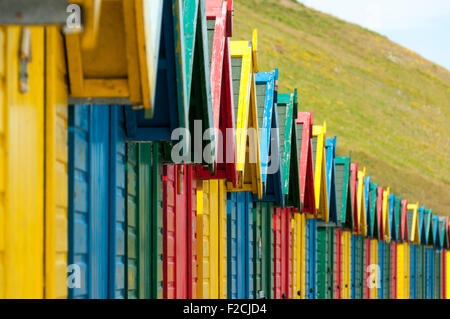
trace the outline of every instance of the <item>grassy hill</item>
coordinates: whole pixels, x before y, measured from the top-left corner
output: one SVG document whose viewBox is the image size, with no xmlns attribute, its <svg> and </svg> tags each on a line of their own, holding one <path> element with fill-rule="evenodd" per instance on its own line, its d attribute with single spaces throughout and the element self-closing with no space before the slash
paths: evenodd
<svg viewBox="0 0 450 319">
<path fill-rule="evenodd" d="M 260 72 L 278 68 L 280 73 L 279 92 L 286 93 L 298 87 L 300 98 L 300 111 L 314 110 L 314 123 L 319 124 L 327 120 L 327 137 L 338 136 L 338 156 L 345 156 L 351 149 L 353 162 L 358 162 L 381 186 L 390 186 L 393 193 L 400 194 L 411 202 L 420 202 L 440 214 L 450 216 L 450 72 L 407 49 L 374 32 L 309 8 L 293 0 L 235 0 L 233 40 L 250 40 L 253 27 L 258 29 L 258 59 Z"/>
</svg>

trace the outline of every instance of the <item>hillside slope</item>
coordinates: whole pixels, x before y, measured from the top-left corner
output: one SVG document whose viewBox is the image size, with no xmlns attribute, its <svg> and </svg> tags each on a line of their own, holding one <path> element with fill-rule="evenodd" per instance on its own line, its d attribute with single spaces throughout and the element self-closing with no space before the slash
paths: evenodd
<svg viewBox="0 0 450 319">
<path fill-rule="evenodd" d="M 381 186 L 390 186 L 393 193 L 400 194 L 411 202 L 420 202 L 440 214 L 450 216 L 450 72 L 376 33 L 309 8 L 292 0 L 235 0 L 233 40 L 250 40 L 253 27 L 258 29 L 258 59 L 260 72 L 278 67 L 280 72 L 279 93 L 292 92 L 295 87 L 299 89 L 299 106 L 301 111 L 314 110 L 314 122 L 318 124 L 327 121 L 327 137 L 338 136 L 338 156 L 347 155 L 352 149 L 352 160 L 363 166 Z"/>
</svg>

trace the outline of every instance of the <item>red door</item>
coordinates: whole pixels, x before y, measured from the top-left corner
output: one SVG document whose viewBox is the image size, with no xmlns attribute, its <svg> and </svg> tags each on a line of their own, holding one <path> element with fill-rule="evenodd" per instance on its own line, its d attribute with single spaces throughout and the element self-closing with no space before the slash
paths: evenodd
<svg viewBox="0 0 450 319">
<path fill-rule="evenodd" d="M 395 242 L 391 242 L 391 299 L 397 299 L 397 243 Z"/>
<path fill-rule="evenodd" d="M 334 298 L 337 299 L 342 299 L 341 287 L 342 285 L 342 229 L 336 229 L 335 234 L 335 264 L 334 271 L 335 275 L 334 292 Z"/>
<path fill-rule="evenodd" d="M 281 238 L 281 208 L 275 206 L 274 213 L 273 229 L 274 233 L 274 299 L 281 299 L 282 283 L 282 268 L 281 257 L 282 253 Z"/>
<path fill-rule="evenodd" d="M 364 299 L 370 299 L 370 289 L 368 285 L 367 284 L 369 277 L 369 273 L 367 269 L 371 263 L 371 239 L 369 238 L 365 238 L 364 241 L 365 241 L 364 246 L 365 251 L 364 272 L 364 284 L 363 282 L 364 288 Z"/>
<path fill-rule="evenodd" d="M 185 165 L 165 165 L 163 179 L 163 197 L 164 209 L 163 213 L 164 233 L 164 239 L 163 243 L 164 257 L 163 269 L 164 273 L 163 290 L 163 297 L 169 299 L 178 299 L 195 298 L 196 286 L 196 253 L 195 236 L 196 204 L 195 200 L 196 184 L 195 175 L 192 168 Z"/>
</svg>

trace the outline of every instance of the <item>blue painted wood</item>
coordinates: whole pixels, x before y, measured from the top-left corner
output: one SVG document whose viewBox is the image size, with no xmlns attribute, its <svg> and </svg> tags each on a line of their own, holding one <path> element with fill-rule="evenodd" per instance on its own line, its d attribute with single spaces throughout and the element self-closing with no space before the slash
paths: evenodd
<svg viewBox="0 0 450 319">
<path fill-rule="evenodd" d="M 396 241 L 397 239 L 397 229 L 395 226 L 397 222 L 396 219 L 394 211 L 395 205 L 395 196 L 394 194 L 390 194 L 388 198 L 388 208 L 390 225 L 391 235 L 391 239 L 392 241 Z"/>
<path fill-rule="evenodd" d="M 385 246 L 385 242 L 384 242 L 380 240 L 378 242 L 378 257 L 379 275 L 378 273 L 379 278 L 379 282 L 380 284 L 378 288 L 377 295 L 378 299 L 385 299 L 385 293 L 384 295 L 385 289 Z"/>
<path fill-rule="evenodd" d="M 261 161 L 261 167 L 263 187 L 263 198 L 259 201 L 257 195 L 253 195 L 253 200 L 258 201 L 277 203 L 280 207 L 284 207 L 284 197 L 282 183 L 282 162 L 280 156 L 280 141 L 278 125 L 277 106 L 277 88 L 276 84 L 278 80 L 278 68 L 271 72 L 260 72 L 255 75 L 255 83 L 258 85 L 266 85 L 265 103 L 264 105 L 263 124 L 260 131 L 261 143 L 260 151 Z M 277 163 L 275 173 L 268 172 L 268 167 Z"/>
<path fill-rule="evenodd" d="M 306 262 L 305 266 L 306 270 L 306 299 L 317 299 L 317 219 L 306 219 Z"/>
<path fill-rule="evenodd" d="M 146 109 L 134 110 L 129 105 L 126 109 L 127 133 L 128 139 L 134 141 L 171 141 L 171 134 L 174 129 L 180 127 L 185 127 L 187 120 L 184 110 L 187 103 L 186 94 L 186 84 L 184 80 L 184 43 L 177 38 L 183 37 L 183 24 L 175 14 L 178 0 L 173 0 L 169 1 L 164 1 L 159 56 L 156 83 L 154 113 L 150 114 Z M 179 46 L 174 45 L 179 42 Z M 176 27 L 179 22 L 178 30 Z"/>
<path fill-rule="evenodd" d="M 336 194 L 335 173 L 335 166 L 336 148 L 337 138 L 336 135 L 333 139 L 327 138 L 326 141 L 326 162 L 327 184 L 327 190 L 329 213 L 329 222 L 334 223 L 338 223 L 337 204 Z"/>
<path fill-rule="evenodd" d="M 425 252 L 426 266 L 425 272 L 426 280 L 425 279 L 426 285 L 426 299 L 433 299 L 434 297 L 434 249 L 432 248 L 425 248 Z"/>
<path fill-rule="evenodd" d="M 411 244 L 410 247 L 410 295 L 409 299 L 417 299 L 417 252 L 418 248 L 417 245 Z"/>
<path fill-rule="evenodd" d="M 425 230 L 425 211 L 424 206 L 419 206 L 418 210 L 419 224 L 420 238 L 420 242 L 422 245 L 426 245 L 427 244 L 427 240 Z"/>
<path fill-rule="evenodd" d="M 358 236 L 353 234 L 351 236 L 351 299 L 356 299 L 357 279 L 357 270 L 358 272 L 357 265 L 357 251 L 358 247 L 357 244 Z"/>
<path fill-rule="evenodd" d="M 68 215 L 69 245 L 68 264 L 79 264 L 81 271 L 81 288 L 69 289 L 69 298 L 124 298 L 124 265 L 125 257 L 124 236 L 125 204 L 124 196 L 125 182 L 125 142 L 123 120 L 123 108 L 118 106 L 102 106 L 78 105 L 69 107 L 69 163 L 68 168 L 69 182 Z"/>
<path fill-rule="evenodd" d="M 253 275 L 253 254 L 254 244 L 253 233 L 254 229 L 253 218 L 253 198 L 251 192 L 229 192 L 227 195 L 227 228 L 228 232 L 227 245 L 227 292 L 228 298 L 235 299 L 241 299 L 254 298 Z"/>
</svg>

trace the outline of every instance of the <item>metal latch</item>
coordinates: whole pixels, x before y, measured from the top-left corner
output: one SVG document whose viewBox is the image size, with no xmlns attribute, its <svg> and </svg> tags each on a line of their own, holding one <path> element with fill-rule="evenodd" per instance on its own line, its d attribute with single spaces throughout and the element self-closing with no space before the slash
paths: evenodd
<svg viewBox="0 0 450 319">
<path fill-rule="evenodd" d="M 21 34 L 21 39 L 19 57 L 19 88 L 20 92 L 24 94 L 29 92 L 29 87 L 28 82 L 29 76 L 28 67 L 29 61 L 30 63 L 32 59 L 31 50 L 31 32 L 29 27 L 22 27 Z"/>
</svg>

